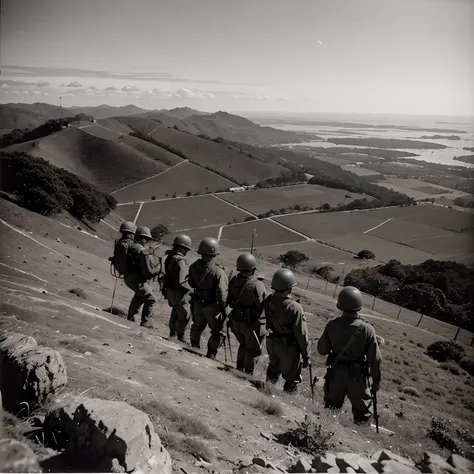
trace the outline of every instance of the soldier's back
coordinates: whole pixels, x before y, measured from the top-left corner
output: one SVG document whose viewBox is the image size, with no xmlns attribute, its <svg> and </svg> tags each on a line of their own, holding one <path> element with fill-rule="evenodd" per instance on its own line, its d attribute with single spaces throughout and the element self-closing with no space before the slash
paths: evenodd
<svg viewBox="0 0 474 474">
<path fill-rule="evenodd" d="M 189 273 L 192 280 L 197 288 L 204 290 L 212 290 L 215 286 L 215 282 L 217 278 L 222 270 L 213 262 L 205 262 L 200 259 L 191 264 L 189 269 Z"/>
<path fill-rule="evenodd" d="M 276 332 L 282 334 L 288 334 L 294 332 L 294 324 L 297 313 L 304 313 L 302 306 L 297 302 L 290 298 L 281 298 L 274 295 L 269 295 L 266 305 L 268 308 L 267 318 L 269 318 L 269 322 Z"/>
</svg>

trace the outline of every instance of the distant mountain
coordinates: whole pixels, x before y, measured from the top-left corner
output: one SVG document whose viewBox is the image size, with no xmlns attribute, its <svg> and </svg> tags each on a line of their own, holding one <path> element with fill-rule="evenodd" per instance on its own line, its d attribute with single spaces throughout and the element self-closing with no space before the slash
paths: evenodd
<svg viewBox="0 0 474 474">
<path fill-rule="evenodd" d="M 149 111 L 131 104 L 124 106 L 119 107 L 115 107 L 104 104 L 92 107 L 70 107 L 76 113 L 82 113 L 88 115 L 92 115 L 96 119 L 103 119 L 112 117 L 125 116 L 135 115 L 144 113 Z"/>
<path fill-rule="evenodd" d="M 35 128 L 43 124 L 47 121 L 53 119 L 58 119 L 75 115 L 71 110 L 48 104 L 42 103 L 35 103 L 31 104 L 21 103 L 0 104 L 0 129 L 30 129 Z"/>
<path fill-rule="evenodd" d="M 169 110 L 164 109 L 160 110 L 160 112 L 166 115 L 168 115 L 178 119 L 185 119 L 194 115 L 211 115 L 208 113 L 204 112 L 194 109 L 187 107 L 179 107 Z"/>
</svg>

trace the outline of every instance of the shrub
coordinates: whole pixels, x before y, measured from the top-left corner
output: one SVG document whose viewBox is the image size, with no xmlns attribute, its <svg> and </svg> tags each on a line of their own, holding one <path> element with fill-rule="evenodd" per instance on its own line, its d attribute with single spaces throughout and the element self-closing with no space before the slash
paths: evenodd
<svg viewBox="0 0 474 474">
<path fill-rule="evenodd" d="M 417 389 L 416 389 L 412 387 L 406 387 L 404 388 L 403 388 L 402 392 L 407 395 L 410 395 L 416 398 L 420 398 L 420 394 Z"/>
<path fill-rule="evenodd" d="M 454 375 L 460 375 L 460 371 L 459 367 L 455 364 L 450 362 L 445 362 L 440 365 L 440 366 L 442 369 L 448 371 L 448 370 Z"/>
<path fill-rule="evenodd" d="M 427 347 L 426 354 L 430 357 L 439 362 L 445 362 L 451 360 L 457 362 L 461 360 L 464 355 L 464 348 L 458 343 L 454 341 L 437 341 L 431 344 Z"/>
<path fill-rule="evenodd" d="M 156 200 L 156 196 L 154 194 L 152 197 L 151 195 L 151 200 Z"/>
<path fill-rule="evenodd" d="M 454 425 L 451 420 L 446 420 L 440 417 L 432 417 L 430 427 L 428 430 L 428 437 L 435 441 L 440 448 L 449 450 L 454 453 L 471 458 L 472 458 L 472 451 L 466 456 L 463 448 L 463 444 L 472 445 L 474 442 L 474 437 L 468 430 L 459 428 Z"/>
<path fill-rule="evenodd" d="M 280 403 L 267 397 L 259 397 L 258 399 L 251 403 L 251 407 L 252 406 L 260 411 L 265 414 L 273 416 L 277 416 L 279 417 L 283 415 L 283 409 Z"/>
<path fill-rule="evenodd" d="M 191 191 L 187 191 L 186 193 L 186 197 L 187 195 L 188 197 L 192 195 L 192 192 Z"/>
<path fill-rule="evenodd" d="M 375 259 L 375 254 L 369 250 L 362 250 L 357 255 L 359 259 Z"/>
<path fill-rule="evenodd" d="M 73 288 L 69 290 L 69 293 L 73 294 L 83 299 L 87 299 L 85 292 L 80 288 Z"/>
<path fill-rule="evenodd" d="M 281 254 L 278 258 L 284 265 L 290 268 L 294 268 L 298 265 L 310 259 L 303 253 L 295 250 L 291 250 L 283 254 Z"/>
<path fill-rule="evenodd" d="M 469 357 L 462 357 L 460 361 L 459 362 L 459 366 L 467 372 L 472 376 L 474 376 L 474 362 L 473 360 L 468 358 Z"/>
<path fill-rule="evenodd" d="M 334 270 L 334 268 L 330 266 L 323 266 L 316 270 L 315 273 L 325 280 L 329 280 L 331 276 L 331 272 L 335 271 Z"/>
<path fill-rule="evenodd" d="M 252 221 L 257 219 L 253 216 L 249 216 L 245 218 L 244 221 L 245 222 L 247 222 Z"/>
<path fill-rule="evenodd" d="M 151 229 L 151 234 L 154 240 L 161 240 L 165 235 L 169 234 L 169 230 L 164 225 L 160 224 L 157 225 Z"/>
</svg>

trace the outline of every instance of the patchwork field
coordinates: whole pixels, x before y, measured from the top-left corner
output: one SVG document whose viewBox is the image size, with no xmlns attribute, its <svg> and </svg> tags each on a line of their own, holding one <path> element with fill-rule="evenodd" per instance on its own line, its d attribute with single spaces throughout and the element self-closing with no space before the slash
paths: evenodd
<svg viewBox="0 0 474 474">
<path fill-rule="evenodd" d="M 235 193 L 225 193 L 221 195 L 222 198 L 255 214 L 265 213 L 271 209 L 278 211 L 283 208 L 296 205 L 305 206 L 316 208 L 326 203 L 334 207 L 340 204 L 346 204 L 356 199 L 367 197 L 360 194 L 354 193 L 348 193 L 348 191 L 328 188 L 317 185 L 303 185 L 287 186 L 254 190 Z M 344 197 L 350 194 L 350 198 Z"/>
<path fill-rule="evenodd" d="M 345 164 L 340 167 L 345 170 L 355 174 L 359 176 L 377 176 L 381 174 L 382 173 L 358 166 L 353 165 L 355 164 Z"/>
<path fill-rule="evenodd" d="M 153 195 L 158 199 L 162 198 L 171 197 L 175 194 L 178 196 L 184 196 L 187 192 L 196 193 L 200 193 L 213 192 L 235 186 L 235 184 L 228 180 L 205 169 L 191 163 L 182 161 L 181 164 L 167 170 L 158 175 L 128 186 L 113 193 L 118 202 L 145 201 L 150 200 Z M 156 146 L 150 145 L 156 149 Z"/>
<path fill-rule="evenodd" d="M 142 208 L 137 221 L 137 225 L 145 225 L 151 228 L 158 224 L 163 224 L 172 232 L 184 229 L 193 229 L 199 227 L 218 225 L 223 225 L 234 219 L 241 221 L 246 218 L 248 214 L 222 201 L 211 195 L 193 197 L 172 199 L 145 203 Z M 119 209 L 124 206 L 120 206 L 116 209 Z"/>
<path fill-rule="evenodd" d="M 220 241 L 222 245 L 234 249 L 249 249 L 251 245 L 253 231 L 256 229 L 256 236 L 255 241 L 261 246 L 270 246 L 293 242 L 297 242 L 303 240 L 304 238 L 293 232 L 267 219 L 232 225 L 224 227 L 222 233 Z"/>
<path fill-rule="evenodd" d="M 121 132 L 115 131 L 108 128 L 105 128 L 99 125 L 88 125 L 80 128 L 85 132 L 97 137 L 108 140 L 113 140 L 117 139 L 121 136 Z"/>
<path fill-rule="evenodd" d="M 119 216 L 125 220 L 129 220 L 133 221 L 135 217 L 140 206 L 140 204 L 127 204 L 125 205 L 117 206 L 116 210 L 115 211 Z"/>
</svg>

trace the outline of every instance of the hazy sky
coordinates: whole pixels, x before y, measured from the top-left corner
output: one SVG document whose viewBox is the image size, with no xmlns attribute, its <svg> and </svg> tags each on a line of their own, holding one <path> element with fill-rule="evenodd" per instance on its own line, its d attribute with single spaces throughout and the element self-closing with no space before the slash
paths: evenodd
<svg viewBox="0 0 474 474">
<path fill-rule="evenodd" d="M 474 0 L 103 0 L 2 0 L 0 102 L 46 102 L 58 104 L 61 95 L 64 105 L 134 104 L 147 108 L 168 108 L 185 105 L 204 110 L 253 110 L 474 115 Z"/>
</svg>

